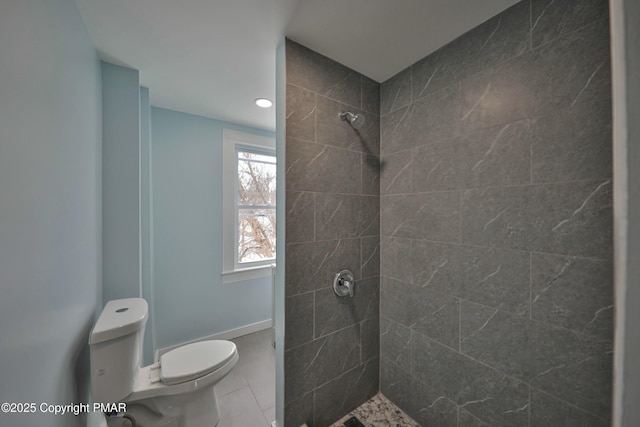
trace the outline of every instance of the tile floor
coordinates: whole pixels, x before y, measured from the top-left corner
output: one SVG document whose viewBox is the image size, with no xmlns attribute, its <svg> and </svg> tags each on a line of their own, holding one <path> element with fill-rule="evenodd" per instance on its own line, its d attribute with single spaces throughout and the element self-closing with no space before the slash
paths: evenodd
<svg viewBox="0 0 640 427">
<path fill-rule="evenodd" d="M 271 423 L 275 418 L 275 356 L 271 341 L 272 331 L 269 329 L 240 337 L 232 340 L 237 345 L 240 358 L 234 370 L 222 381 L 215 388 L 221 415 L 221 419 L 218 427 L 271 427 Z M 367 427 L 419 427 L 417 423 L 379 392 L 372 398 L 337 422 L 331 427 L 343 427 L 345 421 L 354 415 Z"/>
<path fill-rule="evenodd" d="M 271 427 L 271 423 L 275 418 L 275 357 L 271 339 L 272 334 L 271 329 L 261 331 L 231 340 L 238 346 L 239 360 L 236 366 L 226 378 L 215 386 L 221 417 L 218 427 Z"/>
</svg>

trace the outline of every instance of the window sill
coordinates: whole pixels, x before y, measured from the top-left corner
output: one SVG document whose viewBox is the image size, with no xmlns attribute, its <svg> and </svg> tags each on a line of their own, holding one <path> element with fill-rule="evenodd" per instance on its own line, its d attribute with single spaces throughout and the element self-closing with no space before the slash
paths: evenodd
<svg viewBox="0 0 640 427">
<path fill-rule="evenodd" d="M 230 271 L 225 271 L 221 273 L 224 284 L 232 283 L 254 279 L 269 277 L 273 274 L 273 269 L 275 268 L 275 264 L 270 264 L 268 265 L 264 265 L 246 268 L 238 269 Z"/>
</svg>

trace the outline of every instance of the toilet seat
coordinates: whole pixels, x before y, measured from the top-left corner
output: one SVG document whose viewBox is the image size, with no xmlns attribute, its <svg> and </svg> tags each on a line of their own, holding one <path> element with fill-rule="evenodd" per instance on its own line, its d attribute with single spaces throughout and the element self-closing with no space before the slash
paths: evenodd
<svg viewBox="0 0 640 427">
<path fill-rule="evenodd" d="M 164 354 L 160 357 L 160 379 L 163 384 L 172 385 L 190 381 L 205 375 L 217 369 L 227 363 L 237 352 L 234 342 L 219 340 L 208 340 L 185 345 Z"/>
</svg>

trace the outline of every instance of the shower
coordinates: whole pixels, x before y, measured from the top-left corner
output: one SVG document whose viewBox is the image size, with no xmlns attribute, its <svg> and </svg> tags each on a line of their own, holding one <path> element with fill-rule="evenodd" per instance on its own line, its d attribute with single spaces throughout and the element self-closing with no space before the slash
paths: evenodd
<svg viewBox="0 0 640 427">
<path fill-rule="evenodd" d="M 343 112 L 338 114 L 340 118 L 344 121 L 348 122 L 354 129 L 359 129 L 364 125 L 365 121 L 365 117 L 361 114 L 356 114 L 349 112 Z"/>
</svg>

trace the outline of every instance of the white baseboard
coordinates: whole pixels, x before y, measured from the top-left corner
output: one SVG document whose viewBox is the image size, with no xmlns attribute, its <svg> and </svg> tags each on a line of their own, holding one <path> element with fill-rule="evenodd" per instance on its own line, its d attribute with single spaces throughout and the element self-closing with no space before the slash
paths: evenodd
<svg viewBox="0 0 640 427">
<path fill-rule="evenodd" d="M 161 355 L 167 352 L 182 346 L 193 343 L 208 340 L 228 340 L 252 333 L 271 328 L 273 325 L 271 318 L 264 321 L 258 322 L 218 333 L 191 341 L 185 342 L 167 347 L 156 350 L 154 356 L 155 361 L 159 360 Z"/>
</svg>

